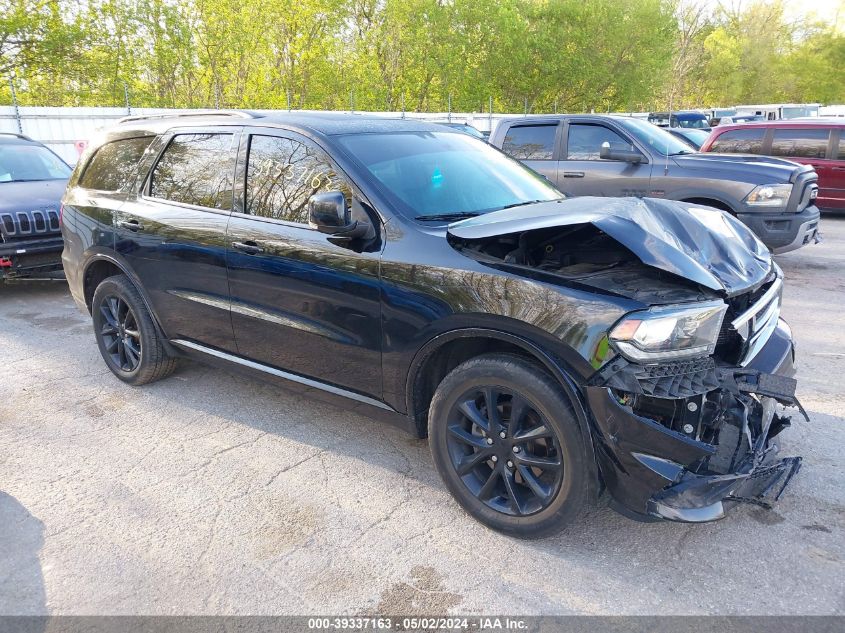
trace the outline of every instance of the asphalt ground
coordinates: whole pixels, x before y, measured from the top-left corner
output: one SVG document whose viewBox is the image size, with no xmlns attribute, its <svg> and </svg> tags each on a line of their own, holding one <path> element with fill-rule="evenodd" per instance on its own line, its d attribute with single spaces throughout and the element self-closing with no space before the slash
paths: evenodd
<svg viewBox="0 0 845 633">
<path fill-rule="evenodd" d="M 127 387 L 108 372 L 95 345 L 90 319 L 76 309 L 63 281 L 9 283 L 0 287 L 0 614 L 842 614 L 845 610 L 845 490 L 842 399 L 845 394 L 845 219 L 823 218 L 824 243 L 776 258 L 787 274 L 783 314 L 792 326 L 798 346 L 799 396 L 811 416 L 809 424 L 798 416 L 782 437 L 783 451 L 804 456 L 804 464 L 773 511 L 738 505 L 723 521 L 701 525 L 635 523 L 600 505 L 560 534 L 540 541 L 520 541 L 491 532 L 465 515 L 445 491 L 434 471 L 426 443 L 361 414 L 246 377 L 187 362 L 170 379 L 142 388 Z"/>
</svg>

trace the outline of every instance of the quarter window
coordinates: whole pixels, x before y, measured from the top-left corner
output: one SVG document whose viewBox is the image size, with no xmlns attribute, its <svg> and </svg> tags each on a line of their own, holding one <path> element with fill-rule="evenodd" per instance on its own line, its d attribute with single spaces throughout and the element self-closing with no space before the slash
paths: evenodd
<svg viewBox="0 0 845 633">
<path fill-rule="evenodd" d="M 765 132 L 764 128 L 756 129 L 738 129 L 725 132 L 717 137 L 713 142 L 710 148 L 711 152 L 739 153 L 760 154 L 762 149 L 763 139 Z"/>
<path fill-rule="evenodd" d="M 519 160 L 551 160 L 553 157 L 557 125 L 518 125 L 510 128 L 505 136 L 502 148 L 505 153 Z"/>
<path fill-rule="evenodd" d="M 135 174 L 138 164 L 154 137 L 148 136 L 115 141 L 105 144 L 98 149 L 88 164 L 80 180 L 80 187 L 101 191 L 116 192 L 124 192 L 128 189 Z"/>
<path fill-rule="evenodd" d="M 578 124 L 571 124 L 568 129 L 567 144 L 567 160 L 601 160 L 600 155 L 601 146 L 604 142 L 608 142 L 612 149 L 626 150 L 631 151 L 635 149 L 630 142 L 626 141 L 622 136 L 610 129 L 600 125 Z"/>
<path fill-rule="evenodd" d="M 215 209 L 228 210 L 232 209 L 233 193 L 233 179 L 235 150 L 234 146 L 235 134 L 202 133 L 176 135 L 168 145 L 152 173 L 151 193 L 153 197 L 181 203 Z"/>
<path fill-rule="evenodd" d="M 330 191 L 341 191 L 351 202 L 351 191 L 349 186 L 337 173 L 325 152 L 314 146 L 289 138 L 255 135 L 251 137 L 247 170 L 246 197 L 246 213 L 301 224 L 308 224 L 308 199 L 315 194 Z"/>
<path fill-rule="evenodd" d="M 825 128 L 810 128 L 808 129 L 775 129 L 773 137 L 771 151 L 771 155 L 787 157 L 818 158 L 825 159 L 830 130 Z"/>
</svg>

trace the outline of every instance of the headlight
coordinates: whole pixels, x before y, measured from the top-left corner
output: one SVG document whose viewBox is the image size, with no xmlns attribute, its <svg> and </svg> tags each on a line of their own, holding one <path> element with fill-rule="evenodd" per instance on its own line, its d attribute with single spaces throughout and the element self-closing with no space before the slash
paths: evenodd
<svg viewBox="0 0 845 633">
<path fill-rule="evenodd" d="M 613 346 L 630 361 L 651 363 L 713 354 L 727 306 L 723 301 L 696 304 L 692 307 L 677 306 L 654 308 L 629 314 L 614 326 L 609 336 Z"/>
<path fill-rule="evenodd" d="M 770 207 L 779 207 L 786 206 L 792 191 L 793 184 L 771 184 L 757 186 L 745 199 L 745 203 L 751 206 Z"/>
</svg>

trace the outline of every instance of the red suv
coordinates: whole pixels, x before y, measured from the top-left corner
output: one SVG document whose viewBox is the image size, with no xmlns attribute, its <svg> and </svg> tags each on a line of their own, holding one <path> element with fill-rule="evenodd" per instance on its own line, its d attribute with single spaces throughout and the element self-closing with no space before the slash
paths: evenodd
<svg viewBox="0 0 845 633">
<path fill-rule="evenodd" d="M 715 127 L 699 151 L 709 152 L 755 154 L 785 158 L 792 161 L 813 166 L 817 172 L 819 190 L 816 205 L 823 210 L 845 211 L 845 120 L 841 121 L 819 119 L 799 121 L 773 121 L 727 125 Z"/>
</svg>

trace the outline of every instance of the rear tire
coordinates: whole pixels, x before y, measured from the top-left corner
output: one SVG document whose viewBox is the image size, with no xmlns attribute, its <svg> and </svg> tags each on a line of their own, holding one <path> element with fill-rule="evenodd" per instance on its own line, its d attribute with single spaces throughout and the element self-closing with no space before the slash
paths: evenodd
<svg viewBox="0 0 845 633">
<path fill-rule="evenodd" d="M 168 376 L 176 369 L 177 361 L 169 355 L 138 290 L 125 275 L 117 275 L 105 279 L 95 288 L 92 304 L 92 315 L 95 334 L 100 351 L 106 364 L 115 376 L 126 383 L 136 386 L 150 383 Z"/>
<path fill-rule="evenodd" d="M 491 354 L 465 361 L 446 376 L 437 388 L 429 409 L 429 442 L 435 466 L 449 491 L 469 514 L 492 529 L 521 538 L 538 538 L 558 531 L 577 517 L 590 498 L 588 459 L 572 404 L 548 372 L 517 355 Z"/>
</svg>

